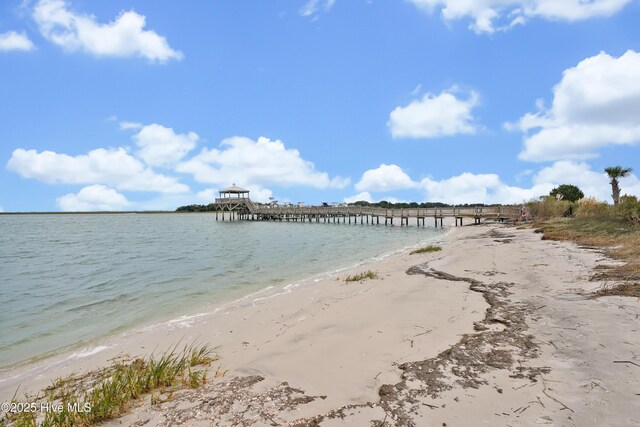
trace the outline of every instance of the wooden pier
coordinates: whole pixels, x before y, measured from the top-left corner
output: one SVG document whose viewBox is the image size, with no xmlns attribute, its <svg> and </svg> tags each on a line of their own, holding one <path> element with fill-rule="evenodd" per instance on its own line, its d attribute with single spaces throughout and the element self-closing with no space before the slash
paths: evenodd
<svg viewBox="0 0 640 427">
<path fill-rule="evenodd" d="M 214 204 L 217 221 L 221 212 L 222 221 L 227 215 L 230 220 L 274 221 L 322 223 L 336 223 L 384 225 L 395 225 L 399 219 L 399 226 L 409 226 L 409 221 L 418 226 L 424 226 L 427 219 L 433 219 L 435 227 L 442 226 L 444 218 L 455 218 L 455 226 L 462 225 L 464 220 L 473 220 L 475 224 L 479 224 L 483 220 L 489 219 L 502 222 L 508 220 L 516 220 L 520 218 L 520 209 L 516 206 L 466 207 L 389 209 L 369 206 L 293 206 L 287 207 L 253 204 L 248 195 L 250 191 L 233 186 L 220 192 L 220 198 L 216 198 Z"/>
</svg>

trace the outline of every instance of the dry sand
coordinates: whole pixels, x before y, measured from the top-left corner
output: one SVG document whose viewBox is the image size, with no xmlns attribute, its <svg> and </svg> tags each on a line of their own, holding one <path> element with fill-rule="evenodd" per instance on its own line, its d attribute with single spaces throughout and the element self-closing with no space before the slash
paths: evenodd
<svg viewBox="0 0 640 427">
<path fill-rule="evenodd" d="M 344 275 L 270 297 L 249 298 L 224 311 L 104 342 L 107 349 L 87 358 L 59 357 L 47 371 L 38 366 L 14 379 L 8 376 L 0 384 L 0 399 L 10 396 L 19 382 L 36 390 L 56 377 L 101 366 L 117 354 L 144 355 L 155 349 L 165 349 L 180 340 L 187 343 L 195 340 L 217 346 L 226 375 L 212 380 L 201 389 L 176 393 L 171 401 L 158 405 L 142 404 L 112 425 L 235 425 L 242 426 L 299 425 L 411 426 L 640 425 L 640 300 L 613 296 L 591 300 L 584 295 L 602 284 L 588 280 L 595 265 L 610 262 L 598 251 L 581 249 L 571 243 L 543 241 L 530 230 L 490 225 L 458 228 L 442 244 L 442 252 L 416 255 L 398 254 L 361 269 L 374 269 L 381 278 L 360 283 L 344 283 Z"/>
</svg>

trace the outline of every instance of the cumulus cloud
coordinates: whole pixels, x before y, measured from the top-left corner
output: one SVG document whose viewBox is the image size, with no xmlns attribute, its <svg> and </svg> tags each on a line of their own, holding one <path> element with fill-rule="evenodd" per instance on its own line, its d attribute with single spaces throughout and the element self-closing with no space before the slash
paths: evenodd
<svg viewBox="0 0 640 427">
<path fill-rule="evenodd" d="M 28 51 L 33 50 L 35 46 L 25 33 L 18 33 L 14 31 L 9 31 L 4 33 L 0 33 L 0 51 L 13 51 L 11 50 Z"/>
<path fill-rule="evenodd" d="M 197 134 L 193 132 L 185 134 L 177 134 L 170 128 L 155 123 L 144 126 L 133 136 L 133 140 L 139 148 L 137 155 L 145 161 L 149 166 L 171 166 L 175 164 L 194 148 L 199 138 Z M 123 122 L 128 124 L 129 128 L 136 128 L 137 123 Z"/>
<path fill-rule="evenodd" d="M 120 190 L 139 191 L 150 191 L 166 193 L 177 193 L 189 191 L 189 187 L 178 182 L 176 178 L 158 174 L 130 155 L 123 148 L 113 149 L 95 149 L 84 155 L 72 156 L 49 151 L 39 152 L 35 150 L 26 150 L 21 148 L 13 151 L 12 155 L 7 164 L 8 169 L 17 173 L 23 177 L 50 183 L 81 184 L 104 184 L 113 186 Z"/>
<path fill-rule="evenodd" d="M 565 70 L 561 81 L 553 89 L 553 103 L 549 109 L 540 108 L 539 112 L 526 114 L 515 124 L 507 124 L 507 128 L 516 128 L 525 133 L 524 149 L 519 156 L 522 160 L 535 161 L 550 161 L 564 159 L 582 160 L 598 157 L 598 149 L 611 145 L 632 145 L 640 143 L 640 124 L 636 113 L 640 110 L 640 53 L 631 50 L 616 59 L 604 52 L 581 61 L 577 66 Z"/>
<path fill-rule="evenodd" d="M 69 4 L 64 0 L 40 0 L 34 8 L 33 17 L 44 37 L 68 51 L 83 51 L 97 56 L 116 57 L 127 57 L 136 56 L 143 57 L 153 62 L 163 63 L 172 59 L 179 60 L 183 58 L 182 52 L 172 49 L 165 38 L 150 30 L 145 30 L 146 22 L 146 17 L 133 11 L 124 11 L 113 21 L 105 24 L 97 22 L 96 16 L 78 14 L 69 9 Z"/>
<path fill-rule="evenodd" d="M 611 202 L 611 188 L 608 176 L 604 171 L 593 171 L 588 163 L 573 161 L 559 161 L 541 170 L 533 177 L 533 184 L 552 183 L 554 187 L 561 184 L 570 184 L 577 185 L 584 192 L 586 196 L 594 197 L 599 200 Z M 622 194 L 627 194 L 640 195 L 640 181 L 634 173 L 628 176 L 620 179 L 620 186 L 622 190 Z"/>
<path fill-rule="evenodd" d="M 523 174 L 532 178 L 530 187 L 509 185 L 496 174 L 476 174 L 468 172 L 442 179 L 425 178 L 418 182 L 413 180 L 397 165 L 383 165 L 379 168 L 365 172 L 361 181 L 356 186 L 356 190 L 367 190 L 355 195 L 343 198 L 345 202 L 352 203 L 359 200 L 370 201 L 384 199 L 392 202 L 395 198 L 372 196 L 371 192 L 386 191 L 391 188 L 395 190 L 418 190 L 423 192 L 425 201 L 438 201 L 452 204 L 475 203 L 498 203 L 503 204 L 520 203 L 546 195 L 555 187 L 562 184 L 573 184 L 582 189 L 586 196 L 594 197 L 603 201 L 609 201 L 611 189 L 608 176 L 604 171 L 593 171 L 589 163 L 567 160 L 556 162 L 535 172 L 530 170 Z M 623 194 L 640 195 L 640 180 L 636 175 L 632 174 L 619 180 Z"/>
<path fill-rule="evenodd" d="M 479 95 L 472 91 L 467 99 L 459 99 L 456 95 L 458 89 L 452 88 L 437 95 L 429 93 L 425 94 L 422 99 L 413 101 L 405 107 L 396 107 L 391 113 L 387 124 L 390 129 L 393 138 L 431 138 L 456 135 L 457 134 L 474 134 L 477 130 L 472 111 L 479 103 Z"/>
<path fill-rule="evenodd" d="M 250 191 L 251 200 L 264 203 L 267 203 L 272 196 L 273 198 L 273 193 L 270 189 L 263 187 L 259 185 L 248 185 L 244 187 Z"/>
<path fill-rule="evenodd" d="M 250 185 L 245 188 L 250 191 L 250 197 L 252 201 L 267 203 L 273 195 L 272 190 L 256 185 Z M 196 196 L 201 203 L 211 203 L 215 198 L 219 197 L 219 189 L 207 188 L 197 193 Z"/>
<path fill-rule="evenodd" d="M 217 190 L 211 188 L 207 188 L 196 193 L 196 196 L 198 200 L 204 203 L 206 202 L 211 203 L 217 196 Z"/>
<path fill-rule="evenodd" d="M 57 199 L 58 205 L 62 211 L 74 212 L 83 211 L 116 211 L 123 210 L 129 203 L 125 196 L 112 189 L 102 185 L 97 184 L 82 188 L 77 194 L 71 193 Z"/>
<path fill-rule="evenodd" d="M 412 188 L 417 187 L 418 183 L 414 182 L 400 167 L 394 164 L 389 165 L 381 164 L 378 168 L 367 170 L 362 176 L 359 182 L 355 184 L 356 191 L 368 191 L 381 192 Z"/>
<path fill-rule="evenodd" d="M 579 186 L 587 197 L 594 197 L 599 200 L 610 201 L 611 188 L 606 173 L 592 170 L 590 165 L 584 162 L 570 161 L 559 161 L 540 170 L 532 176 L 532 186 L 528 188 L 508 185 L 502 181 L 497 174 L 477 174 L 467 173 L 441 180 L 435 180 L 428 178 L 421 181 L 420 187 L 425 190 L 428 200 L 452 203 L 520 203 L 548 194 L 555 187 L 562 184 L 571 184 Z M 640 195 L 640 180 L 633 174 L 619 181 L 624 194 Z"/>
<path fill-rule="evenodd" d="M 373 201 L 372 195 L 368 192 L 362 192 L 360 193 L 350 197 L 345 197 L 344 200 L 345 203 L 354 203 L 358 201 L 374 202 Z"/>
<path fill-rule="evenodd" d="M 178 164 L 176 168 L 178 172 L 191 174 L 197 182 L 224 185 L 228 185 L 233 182 L 246 187 L 252 185 L 257 186 L 272 184 L 288 186 L 293 185 L 303 185 L 321 189 L 328 188 L 343 188 L 350 183 L 348 179 L 338 177 L 330 178 L 328 174 L 316 170 L 314 164 L 302 158 L 299 151 L 294 149 L 287 149 L 281 141 L 260 137 L 257 141 L 244 137 L 231 137 L 222 141 L 220 149 L 209 149 L 205 148 L 197 155 Z"/>
<path fill-rule="evenodd" d="M 469 18 L 473 21 L 469 27 L 477 33 L 493 33 L 497 30 L 505 30 L 524 23 L 531 18 L 541 18 L 549 20 L 573 22 L 598 17 L 607 17 L 613 15 L 622 9 L 633 0 L 409 0 L 418 8 L 429 13 L 440 11 L 444 20 L 451 21 L 465 18 Z"/>
<path fill-rule="evenodd" d="M 425 191 L 427 200 L 456 204 L 471 203 L 499 203 L 503 204 L 514 203 L 520 203 L 548 193 L 554 186 L 549 183 L 538 184 L 529 189 L 522 188 L 514 186 L 510 186 L 503 182 L 497 174 L 475 174 L 467 172 L 442 180 L 434 180 L 430 178 L 426 178 L 421 181 L 420 186 Z"/>
</svg>

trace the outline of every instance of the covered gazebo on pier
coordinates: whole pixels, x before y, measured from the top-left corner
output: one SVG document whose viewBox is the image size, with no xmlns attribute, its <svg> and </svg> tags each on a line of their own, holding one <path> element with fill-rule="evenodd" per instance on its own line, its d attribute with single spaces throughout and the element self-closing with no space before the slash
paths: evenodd
<svg viewBox="0 0 640 427">
<path fill-rule="evenodd" d="M 224 220 L 225 216 L 225 212 L 230 212 L 231 218 L 232 219 L 236 218 L 236 214 L 245 215 L 253 214 L 256 208 L 249 198 L 249 190 L 238 187 L 235 183 L 231 186 L 219 191 L 219 198 L 215 198 L 214 209 L 216 212 L 216 219 L 218 219 L 218 212 L 222 212 L 222 219 Z"/>
<path fill-rule="evenodd" d="M 220 197 L 215 200 L 215 203 L 218 204 L 233 203 L 234 201 L 247 200 L 249 199 L 249 190 L 238 187 L 235 183 L 229 187 L 219 191 L 219 195 Z"/>
</svg>

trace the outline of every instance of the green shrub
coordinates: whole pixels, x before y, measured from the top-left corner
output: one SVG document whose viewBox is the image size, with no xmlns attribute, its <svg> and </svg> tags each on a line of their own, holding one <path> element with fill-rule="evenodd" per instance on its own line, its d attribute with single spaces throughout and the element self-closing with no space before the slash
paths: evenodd
<svg viewBox="0 0 640 427">
<path fill-rule="evenodd" d="M 584 198 L 584 193 L 575 185 L 564 184 L 555 188 L 550 192 L 550 196 L 557 198 L 559 194 L 562 198 L 562 200 L 573 202 L 575 202 L 583 198 Z"/>
</svg>

